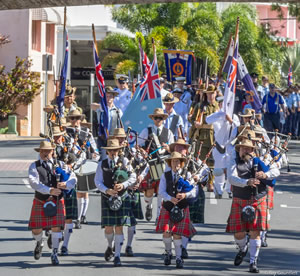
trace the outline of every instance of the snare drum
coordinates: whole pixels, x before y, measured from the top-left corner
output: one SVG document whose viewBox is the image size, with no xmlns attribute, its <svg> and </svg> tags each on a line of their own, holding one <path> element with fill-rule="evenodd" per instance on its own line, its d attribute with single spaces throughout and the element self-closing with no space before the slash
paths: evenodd
<svg viewBox="0 0 300 276">
<path fill-rule="evenodd" d="M 77 191 L 79 192 L 83 192 L 96 191 L 97 189 L 94 180 L 98 163 L 91 160 L 86 160 L 79 169 L 75 170 L 75 173 L 77 177 Z"/>
<path fill-rule="evenodd" d="M 164 160 L 160 159 L 158 162 L 157 158 L 148 161 L 149 166 L 149 170 L 151 177 L 151 179 L 155 181 L 160 180 L 161 175 L 164 173 L 166 165 Z"/>
</svg>

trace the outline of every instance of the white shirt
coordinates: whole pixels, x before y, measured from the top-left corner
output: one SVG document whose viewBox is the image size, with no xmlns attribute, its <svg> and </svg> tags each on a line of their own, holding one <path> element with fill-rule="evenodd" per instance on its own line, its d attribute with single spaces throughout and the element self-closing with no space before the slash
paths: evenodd
<svg viewBox="0 0 300 276">
<path fill-rule="evenodd" d="M 128 105 L 131 100 L 131 98 L 132 92 L 127 89 L 125 89 L 123 90 L 118 89 L 115 91 L 119 92 L 119 95 L 116 96 L 114 100 L 114 105 L 124 113 Z"/>
</svg>

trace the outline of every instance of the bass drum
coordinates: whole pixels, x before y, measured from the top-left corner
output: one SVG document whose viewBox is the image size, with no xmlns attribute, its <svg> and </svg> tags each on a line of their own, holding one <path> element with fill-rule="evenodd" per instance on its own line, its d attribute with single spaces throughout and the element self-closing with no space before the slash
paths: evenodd
<svg viewBox="0 0 300 276">
<path fill-rule="evenodd" d="M 98 164 L 97 162 L 90 160 L 86 160 L 86 162 L 84 162 L 80 168 L 74 171 L 77 177 L 77 191 L 80 192 L 85 192 L 96 191 L 97 189 L 94 180 L 95 175 Z"/>
</svg>

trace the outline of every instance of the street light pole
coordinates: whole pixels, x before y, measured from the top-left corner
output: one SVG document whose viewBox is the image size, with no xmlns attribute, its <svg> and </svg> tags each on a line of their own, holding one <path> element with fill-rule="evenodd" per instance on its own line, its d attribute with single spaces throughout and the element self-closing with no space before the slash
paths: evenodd
<svg viewBox="0 0 300 276">
<path fill-rule="evenodd" d="M 94 79 L 95 77 L 93 73 L 90 73 L 90 104 L 94 103 L 93 102 L 93 97 Z M 90 108 L 90 121 L 93 126 L 93 111 L 91 107 Z"/>
</svg>

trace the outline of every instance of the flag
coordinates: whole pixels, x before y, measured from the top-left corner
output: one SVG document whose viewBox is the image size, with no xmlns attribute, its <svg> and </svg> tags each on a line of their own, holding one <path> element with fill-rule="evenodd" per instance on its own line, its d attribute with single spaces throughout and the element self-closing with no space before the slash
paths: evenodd
<svg viewBox="0 0 300 276">
<path fill-rule="evenodd" d="M 147 74 L 150 69 L 151 65 L 150 61 L 147 56 L 142 47 L 140 43 L 139 42 L 140 58 L 142 65 L 143 72 L 143 76 L 147 75 Z"/>
<path fill-rule="evenodd" d="M 60 90 L 59 94 L 56 99 L 56 101 L 60 115 L 60 117 L 63 117 L 64 98 L 65 96 L 66 86 L 66 82 L 68 66 L 69 44 L 68 39 L 68 34 L 66 29 L 65 34 L 65 50 L 64 61 L 63 65 L 61 69 L 60 78 Z"/>
<path fill-rule="evenodd" d="M 169 50 L 163 50 L 163 51 L 165 59 L 166 70 L 167 76 L 167 80 L 170 82 L 175 81 L 175 78 L 180 77 L 185 77 L 186 79 L 186 84 L 189 85 L 191 84 L 192 76 L 191 72 L 192 68 L 192 57 L 194 57 L 194 53 L 192 51 L 182 50 L 173 50 L 167 49 Z"/>
<path fill-rule="evenodd" d="M 160 91 L 158 66 L 157 64 L 156 53 L 154 50 L 154 59 L 152 63 L 151 67 L 144 79 L 136 89 L 136 91 L 131 100 L 122 117 L 122 120 L 125 128 L 129 126 L 135 131 L 139 133 L 146 127 L 154 123 L 153 122 L 148 115 L 153 113 L 155 108 L 163 108 L 161 96 Z"/>
<path fill-rule="evenodd" d="M 234 51 L 235 47 L 234 46 L 234 41 L 235 40 L 231 39 L 230 46 L 225 60 L 224 65 L 222 69 L 223 72 L 228 73 L 229 71 L 230 66 L 231 64 L 232 58 Z"/>
<path fill-rule="evenodd" d="M 228 115 L 232 118 L 233 114 L 234 105 L 235 99 L 236 85 L 238 66 L 238 47 L 239 43 L 237 37 L 235 47 L 230 66 L 225 87 L 224 98 L 222 109 L 222 111 Z"/>
<path fill-rule="evenodd" d="M 108 111 L 106 99 L 105 85 L 104 80 L 101 63 L 100 62 L 97 52 L 97 46 L 94 42 L 93 45 L 93 52 L 95 68 L 95 72 L 98 90 L 100 97 L 100 103 L 102 112 L 101 113 L 99 131 L 99 135 L 105 135 L 106 138 L 108 138 Z"/>
<path fill-rule="evenodd" d="M 288 86 L 292 85 L 293 84 L 292 75 L 292 65 L 290 64 L 288 75 Z"/>
<path fill-rule="evenodd" d="M 255 88 L 251 77 L 250 76 L 246 66 L 240 54 L 238 54 L 238 79 L 240 79 L 243 83 L 246 90 L 251 92 L 251 105 L 255 112 L 261 112 L 262 105 L 259 97 L 257 92 Z"/>
</svg>

